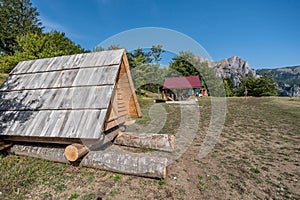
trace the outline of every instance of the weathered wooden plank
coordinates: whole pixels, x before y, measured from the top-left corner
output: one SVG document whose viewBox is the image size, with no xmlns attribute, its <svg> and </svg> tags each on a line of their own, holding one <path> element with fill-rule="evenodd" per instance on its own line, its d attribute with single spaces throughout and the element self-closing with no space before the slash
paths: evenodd
<svg viewBox="0 0 300 200">
<path fill-rule="evenodd" d="M 43 58 L 41 59 L 37 59 L 32 65 L 28 66 L 27 74 L 28 73 L 30 73 L 40 71 L 45 71 L 48 66 L 49 61 L 50 63 L 51 58 Z"/>
<path fill-rule="evenodd" d="M 116 65 L 120 63 L 121 58 L 124 51 L 124 48 L 119 50 L 111 51 L 95 52 L 75 55 L 67 56 L 59 56 L 59 57 L 39 59 L 30 61 L 26 61 L 20 62 L 17 66 L 10 74 L 20 74 L 29 73 L 42 72 L 46 72 L 58 70 L 77 68 L 82 68 L 96 66 Z"/>
<path fill-rule="evenodd" d="M 68 87 L 72 86 L 75 79 L 79 71 L 79 69 L 74 69 L 76 70 L 66 70 L 59 72 L 57 72 L 55 73 L 59 73 L 59 75 L 57 79 L 53 85 L 51 86 L 55 88 L 58 87 Z"/>
<path fill-rule="evenodd" d="M 85 111 L 85 112 L 82 119 L 83 119 L 78 128 L 78 133 L 80 133 L 81 134 L 77 137 L 88 139 L 98 139 L 103 131 L 104 122 L 106 115 L 106 111 L 108 110 L 102 110 L 100 111 Z"/>
<path fill-rule="evenodd" d="M 36 60 L 28 60 L 30 61 L 25 61 L 19 62 L 15 68 L 10 72 L 10 76 L 12 74 L 15 74 L 26 73 L 29 68 Z"/>
<path fill-rule="evenodd" d="M 65 135 L 71 138 L 76 138 L 80 137 L 82 133 L 79 132 L 79 126 L 83 117 L 83 116 L 85 112 L 84 110 L 74 110 L 73 112 L 72 110 L 68 118 L 64 124 L 62 124 L 62 126 L 60 129 L 60 130 L 62 133 L 62 135 Z"/>
<path fill-rule="evenodd" d="M 14 121 L 15 117 L 16 119 L 17 113 L 16 111 L 0 111 L 0 122 L 1 120 L 0 127 L 0 134 L 3 135 L 7 134 Z"/>
<path fill-rule="evenodd" d="M 113 151 L 91 151 L 81 160 L 80 166 L 97 168 L 110 171 L 126 174 L 141 176 L 156 178 L 166 178 L 167 158 L 149 156 L 149 155 L 138 154 L 128 153 Z"/>
<path fill-rule="evenodd" d="M 72 65 L 71 63 L 72 67 L 73 68 L 77 68 L 82 66 L 82 62 L 86 59 L 87 54 L 83 53 L 84 54 L 78 54 L 74 55 Z"/>
<path fill-rule="evenodd" d="M 5 134 L 3 133 L 0 134 L 3 135 L 14 135 L 14 134 L 18 135 L 22 135 L 24 132 L 25 128 L 30 121 L 36 116 L 38 112 L 28 111 L 17 111 L 15 114 L 15 116 L 13 122 Z"/>
<path fill-rule="evenodd" d="M 108 51 L 96 52 L 87 54 L 87 56 L 84 60 L 80 66 L 99 66 L 110 65 L 119 64 L 122 57 L 122 55 L 124 51 L 124 49 L 119 49 L 121 50 Z"/>
<path fill-rule="evenodd" d="M 115 81 L 119 66 L 118 65 L 114 65 L 112 66 L 101 67 L 89 68 L 83 68 L 79 69 L 78 75 L 74 81 L 73 86 L 77 86 L 96 85 L 102 85 L 104 84 L 111 85 L 115 83 Z"/>
<path fill-rule="evenodd" d="M 24 130 L 24 133 L 18 133 L 25 136 L 39 136 L 43 128 L 46 124 L 51 113 L 51 111 L 44 111 L 42 112 L 38 112 L 36 116 L 30 121 Z"/>
<path fill-rule="evenodd" d="M 47 122 L 43 128 L 40 132 L 40 136 L 43 137 L 59 137 L 59 132 L 61 129 L 61 128 L 63 125 L 65 117 L 67 111 L 51 111 L 51 113 L 49 113 L 48 121 Z M 44 111 L 39 111 L 42 112 Z"/>
<path fill-rule="evenodd" d="M 4 114 L 2 112 L 0 120 L 4 120 L 0 127 L 0 135 L 7 135 L 39 137 L 53 137 L 71 138 L 94 139 L 98 139 L 102 131 L 102 127 L 105 119 L 106 110 L 99 111 L 91 110 L 84 111 L 37 111 L 30 113 L 32 111 L 24 111 L 16 112 L 6 111 L 6 119 L 3 119 Z M 20 121 L 22 117 L 26 117 L 29 119 L 26 121 Z M 12 118 L 15 118 L 13 125 L 13 127 L 10 123 Z"/>
<path fill-rule="evenodd" d="M 113 86 L 109 86 L 105 85 L 105 86 L 82 87 L 74 88 L 47 89 L 34 90 L 24 91 L 0 92 L 0 110 L 43 110 L 62 109 L 60 110 L 69 109 L 97 109 L 108 108 L 112 91 Z"/>
<path fill-rule="evenodd" d="M 119 68 L 119 64 L 115 64 L 117 65 L 114 65 L 106 67 L 93 68 L 94 70 L 94 74 L 93 72 L 92 77 L 89 81 L 88 84 L 90 85 L 94 85 L 111 84 L 115 84 L 116 79 Z"/>
</svg>

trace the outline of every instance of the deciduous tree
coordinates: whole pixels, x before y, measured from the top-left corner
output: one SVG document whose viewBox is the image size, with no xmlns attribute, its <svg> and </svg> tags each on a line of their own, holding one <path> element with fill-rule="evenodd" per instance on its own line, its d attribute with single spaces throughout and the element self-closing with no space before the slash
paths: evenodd
<svg viewBox="0 0 300 200">
<path fill-rule="evenodd" d="M 24 35 L 18 36 L 16 40 L 17 44 L 14 55 L 9 55 L 5 54 L 0 57 L 0 71 L 8 72 L 15 67 L 17 63 L 24 60 L 28 60 L 58 56 L 76 54 L 85 52 L 85 50 L 78 45 L 75 45 L 70 39 L 66 37 L 64 33 L 57 32 L 57 31 L 46 33 L 28 33 Z"/>
<path fill-rule="evenodd" d="M 17 36 L 24 35 L 28 33 L 42 33 L 42 24 L 38 18 L 39 14 L 36 8 L 32 6 L 31 0 L 0 0 L 0 52 L 5 53 L 11 55 L 15 52 L 15 47 L 17 44 Z"/>
</svg>

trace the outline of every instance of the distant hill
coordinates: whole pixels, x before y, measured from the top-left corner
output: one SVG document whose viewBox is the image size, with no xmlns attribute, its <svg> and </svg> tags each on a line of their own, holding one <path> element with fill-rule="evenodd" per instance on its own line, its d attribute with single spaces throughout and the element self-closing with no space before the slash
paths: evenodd
<svg viewBox="0 0 300 200">
<path fill-rule="evenodd" d="M 300 96 L 300 66 L 291 66 L 287 67 L 272 69 L 260 69 L 256 70 L 257 74 L 261 75 L 265 73 L 269 73 L 273 75 L 277 82 L 278 83 L 279 93 L 280 96 Z"/>
</svg>

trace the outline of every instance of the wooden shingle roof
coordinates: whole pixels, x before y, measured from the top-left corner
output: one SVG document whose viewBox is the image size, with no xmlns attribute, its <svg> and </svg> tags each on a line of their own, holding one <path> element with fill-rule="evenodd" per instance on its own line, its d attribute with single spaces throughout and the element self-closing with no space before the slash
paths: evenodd
<svg viewBox="0 0 300 200">
<path fill-rule="evenodd" d="M 0 136 L 6 136 L 64 138 L 98 139 L 103 128 L 118 75 L 123 57 L 126 56 L 125 50 L 120 50 L 106 51 L 65 56 L 27 61 L 20 62 L 10 74 L 9 77 L 0 89 Z"/>
</svg>

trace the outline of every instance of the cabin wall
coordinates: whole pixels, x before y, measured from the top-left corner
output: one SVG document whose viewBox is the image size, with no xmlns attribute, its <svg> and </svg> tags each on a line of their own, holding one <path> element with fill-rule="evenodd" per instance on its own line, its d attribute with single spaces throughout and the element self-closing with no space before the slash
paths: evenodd
<svg viewBox="0 0 300 200">
<path fill-rule="evenodd" d="M 129 68 L 128 62 L 126 58 L 126 54 L 124 53 L 123 57 L 120 64 L 120 70 L 119 70 L 113 94 L 111 99 L 110 106 L 108 111 L 109 115 L 107 118 L 104 130 L 105 131 L 118 125 L 122 124 L 127 121 L 128 117 L 132 117 L 134 118 L 141 117 L 141 112 L 138 103 L 130 73 Z"/>
</svg>

